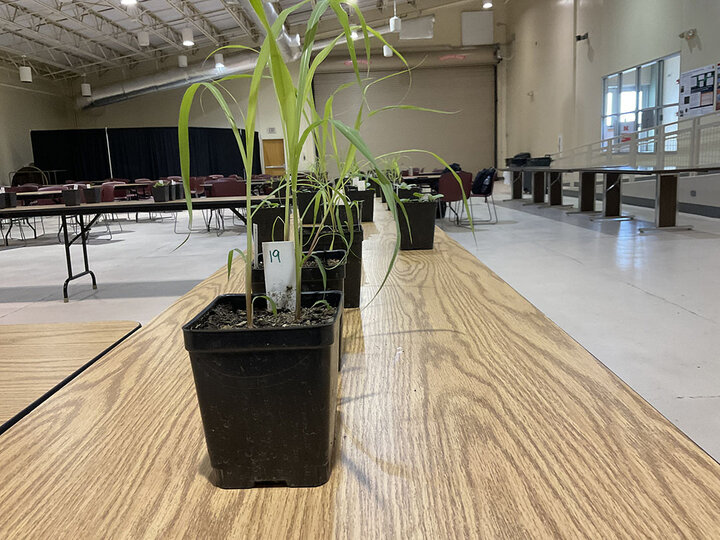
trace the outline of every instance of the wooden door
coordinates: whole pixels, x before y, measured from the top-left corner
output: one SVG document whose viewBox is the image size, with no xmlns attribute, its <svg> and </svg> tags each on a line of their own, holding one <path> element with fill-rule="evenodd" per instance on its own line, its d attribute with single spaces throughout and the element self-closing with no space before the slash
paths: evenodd
<svg viewBox="0 0 720 540">
<path fill-rule="evenodd" d="M 263 142 L 264 168 L 265 167 L 264 173 L 273 176 L 280 176 L 285 174 L 286 162 L 285 164 L 284 139 L 265 139 Z"/>
</svg>

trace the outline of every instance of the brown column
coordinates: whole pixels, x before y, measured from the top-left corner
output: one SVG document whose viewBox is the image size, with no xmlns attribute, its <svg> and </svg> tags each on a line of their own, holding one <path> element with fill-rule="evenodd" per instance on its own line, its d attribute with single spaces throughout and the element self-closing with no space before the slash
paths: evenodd
<svg viewBox="0 0 720 540">
<path fill-rule="evenodd" d="M 533 203 L 543 203 L 545 200 L 545 172 L 540 172 L 536 171 L 533 173 L 532 190 L 532 195 Z"/>
<path fill-rule="evenodd" d="M 621 173 L 610 172 L 604 174 L 605 178 L 604 193 L 603 217 L 619 217 L 621 214 Z"/>
<path fill-rule="evenodd" d="M 592 172 L 582 172 L 580 176 L 579 193 L 578 197 L 579 199 L 579 211 L 584 212 L 590 212 L 595 211 L 596 183 L 596 173 Z"/>
<path fill-rule="evenodd" d="M 562 172 L 548 172 L 549 180 L 549 204 L 552 206 L 558 205 L 562 205 L 563 201 L 562 192 Z"/>
<path fill-rule="evenodd" d="M 676 226 L 677 214 L 677 198 L 678 174 L 658 175 L 656 190 L 656 211 L 656 226 L 659 228 Z"/>
</svg>

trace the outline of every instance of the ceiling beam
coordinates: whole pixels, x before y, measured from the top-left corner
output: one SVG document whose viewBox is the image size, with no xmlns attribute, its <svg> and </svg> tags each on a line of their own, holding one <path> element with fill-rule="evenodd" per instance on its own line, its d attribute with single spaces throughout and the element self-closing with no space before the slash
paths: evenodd
<svg viewBox="0 0 720 540">
<path fill-rule="evenodd" d="M 124 14 L 125 16 L 139 24 L 143 29 L 157 36 L 178 51 L 182 51 L 186 49 L 182 45 L 182 38 L 180 33 L 160 19 L 153 13 L 143 7 L 139 4 L 130 9 L 126 10 L 115 0 L 97 0 L 93 5 L 99 5 L 113 9 Z M 76 1 L 75 3 L 87 6 L 88 2 Z"/>
<path fill-rule="evenodd" d="M 220 0 L 226 10 L 233 18 L 238 25 L 251 39 L 256 45 L 261 38 L 262 34 L 253 22 L 249 19 L 244 11 L 236 4 L 232 3 L 227 0 Z"/>
<path fill-rule="evenodd" d="M 164 0 L 186 19 L 187 23 L 192 25 L 213 42 L 215 46 L 225 45 L 226 41 L 219 29 L 212 24 L 209 20 L 205 18 L 201 12 L 187 0 Z"/>
<path fill-rule="evenodd" d="M 112 67 L 121 65 L 119 58 L 121 54 L 117 51 L 102 44 L 78 32 L 66 28 L 61 25 L 14 2 L 4 2 L 0 7 L 0 28 L 33 42 L 56 48 L 61 51 L 65 51 L 79 58 L 88 58 L 105 64 Z"/>
</svg>

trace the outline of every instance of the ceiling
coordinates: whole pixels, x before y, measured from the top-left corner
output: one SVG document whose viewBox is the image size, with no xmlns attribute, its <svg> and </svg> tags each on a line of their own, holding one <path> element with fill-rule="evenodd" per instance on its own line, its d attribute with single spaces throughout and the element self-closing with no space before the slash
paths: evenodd
<svg viewBox="0 0 720 540">
<path fill-rule="evenodd" d="M 141 0 L 134 6 L 122 6 L 120 0 L 11 0 L 0 2 L 0 63 L 14 66 L 29 65 L 37 75 L 55 79 L 64 79 L 134 67 L 144 63 L 159 62 L 171 56 L 196 53 L 200 50 L 236 43 L 253 44 L 258 34 L 252 23 L 236 0 Z M 472 2 L 468 0 L 397 0 L 398 15 L 421 14 L 424 10 Z M 393 0 L 357 0 L 357 4 L 369 23 L 387 19 L 392 13 Z M 313 0 L 288 17 L 287 24 L 291 32 L 301 33 L 314 4 Z M 181 31 L 187 27 L 193 28 L 195 46 L 190 48 L 182 46 Z M 298 0 L 281 0 L 274 3 L 278 11 L 297 4 Z M 150 46 L 140 46 L 137 35 L 141 31 L 149 32 Z M 333 33 L 338 26 L 326 20 L 320 30 Z M 325 18 L 333 18 L 329 12 Z"/>
</svg>

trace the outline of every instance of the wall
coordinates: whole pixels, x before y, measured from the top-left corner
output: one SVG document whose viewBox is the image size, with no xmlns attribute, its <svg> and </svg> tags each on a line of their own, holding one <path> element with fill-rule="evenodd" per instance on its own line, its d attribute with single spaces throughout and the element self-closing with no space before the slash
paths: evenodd
<svg viewBox="0 0 720 540">
<path fill-rule="evenodd" d="M 407 75 L 395 77 L 378 83 L 368 93 L 368 103 L 372 110 L 391 105 L 403 104 L 454 112 L 457 114 L 441 114 L 408 110 L 385 111 L 365 121 L 360 132 L 374 155 L 409 149 L 421 149 L 433 151 L 447 161 L 460 163 L 464 169 L 474 173 L 493 164 L 494 146 L 494 78 L 492 66 L 477 67 L 433 69 L 420 69 L 413 72 L 411 85 Z M 352 126 L 360 101 L 360 92 L 354 89 L 341 92 L 336 97 L 334 111 L 338 119 Z M 317 75 L 315 87 L 316 102 L 319 108 L 337 87 L 352 80 L 354 76 L 349 73 Z M 431 170 L 440 166 L 433 157 L 425 154 L 402 153 L 401 165 L 419 167 Z M 388 74 L 381 72 L 370 75 L 377 78 Z M 336 168 L 329 167 L 331 175 L 336 173 Z"/>
<path fill-rule="evenodd" d="M 67 96 L 65 84 L 59 83 L 44 83 L 37 79 L 31 84 L 18 83 L 17 71 L 13 70 L 0 69 L 0 185 L 10 184 L 9 173 L 31 162 L 33 158 L 30 137 L 30 129 L 58 129 L 75 127 L 75 123 L 71 99 Z"/>
<path fill-rule="evenodd" d="M 110 105 L 77 111 L 78 128 L 176 126 L 183 96 L 186 87 L 153 93 Z M 256 126 L 261 138 L 283 138 L 281 121 L 272 84 L 270 80 L 264 80 L 261 84 Z M 197 92 L 191 112 L 191 126 L 202 127 L 229 127 L 229 123 L 213 96 L 206 92 Z M 244 126 L 243 115 L 247 109 L 249 82 L 243 79 L 228 81 L 222 85 L 233 97 L 225 96 L 234 114 L 235 120 L 239 126 Z M 307 147 L 301 168 L 307 168 L 313 160 L 311 148 Z"/>
<path fill-rule="evenodd" d="M 507 7 L 506 21 L 509 44 L 502 48 L 505 59 L 499 66 L 499 76 L 507 101 L 501 112 L 499 158 L 525 151 L 538 155 L 556 152 L 558 148 L 558 136 L 562 135 L 565 150 L 601 139 L 602 76 L 681 51 L 681 71 L 720 61 L 720 34 L 715 29 L 720 16 L 720 3 L 714 0 L 519 0 L 511 0 Z M 697 28 L 699 37 L 690 42 L 678 37 L 680 33 L 691 28 Z M 589 32 L 589 40 L 575 43 L 574 35 Z"/>
</svg>

